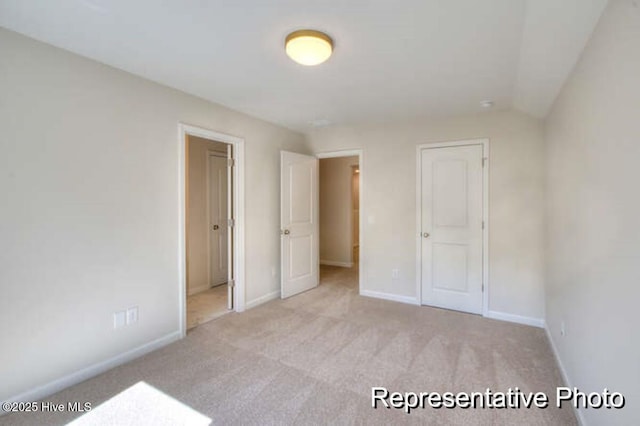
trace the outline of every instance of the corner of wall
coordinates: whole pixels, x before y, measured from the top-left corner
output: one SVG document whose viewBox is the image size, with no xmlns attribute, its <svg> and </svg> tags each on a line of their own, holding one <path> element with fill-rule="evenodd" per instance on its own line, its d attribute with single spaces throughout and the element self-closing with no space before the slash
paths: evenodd
<svg viewBox="0 0 640 426">
<path fill-rule="evenodd" d="M 554 340 L 550 331 L 547 323 L 545 321 L 543 326 L 547 339 L 551 348 L 557 365 L 561 374 L 564 384 L 568 387 L 573 387 L 573 384 L 568 375 L 560 357 L 559 353 Z M 587 425 L 583 415 L 581 411 L 579 410 L 572 404 L 573 411 L 580 426 Z"/>
</svg>

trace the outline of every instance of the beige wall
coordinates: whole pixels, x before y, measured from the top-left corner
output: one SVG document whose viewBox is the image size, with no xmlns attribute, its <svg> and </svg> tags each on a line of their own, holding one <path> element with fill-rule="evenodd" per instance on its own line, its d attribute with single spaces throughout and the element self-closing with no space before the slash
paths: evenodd
<svg viewBox="0 0 640 426">
<path fill-rule="evenodd" d="M 2 347 L 0 354 L 0 401 L 175 333 L 179 330 L 179 290 L 178 121 L 245 138 L 246 142 L 246 302 L 279 290 L 279 276 L 271 271 L 279 265 L 279 149 L 300 150 L 305 138 L 301 135 L 16 34 L 0 28 L 0 174 L 0 192 L 3 198 L 0 210 L 0 336 Z M 113 330 L 113 312 L 139 305 L 139 322 L 134 326 Z"/>
<path fill-rule="evenodd" d="M 339 266 L 350 266 L 352 259 L 352 166 L 358 164 L 358 156 L 344 157 L 320 159 L 319 171 L 320 213 L 320 263 L 333 264 Z"/>
<path fill-rule="evenodd" d="M 365 291 L 373 291 L 407 298 L 415 301 L 417 297 L 416 266 L 416 146 L 425 143 L 488 137 L 491 145 L 490 164 L 490 310 L 520 316 L 540 322 L 544 314 L 543 298 L 544 200 L 543 131 L 541 122 L 516 112 L 497 112 L 446 120 L 320 129 L 310 135 L 310 144 L 316 152 L 346 149 L 363 149 L 361 203 L 364 215 L 360 249 Z M 399 278 L 393 282 L 390 275 L 395 268 L 399 269 Z"/>
<path fill-rule="evenodd" d="M 638 424 L 640 413 L 640 340 L 638 336 L 640 288 L 640 201 L 638 185 L 640 176 L 640 10 L 629 1 L 610 1 L 580 60 L 558 98 L 548 119 L 546 128 L 548 143 L 548 244 L 547 259 L 548 271 L 546 292 L 547 324 L 570 384 L 588 392 L 601 392 L 605 388 L 623 393 L 627 398 L 627 406 L 622 410 L 581 410 L 585 423 L 591 425 L 610 424 L 625 425 Z M 566 329 L 565 337 L 559 333 L 563 321 Z"/>
<path fill-rule="evenodd" d="M 209 241 L 210 235 L 208 227 L 209 223 L 207 204 L 207 164 L 209 151 L 220 152 L 226 154 L 227 145 L 219 142 L 213 142 L 199 137 L 189 136 L 188 181 L 188 220 L 187 235 L 188 253 L 187 263 L 188 267 L 187 280 L 187 290 L 190 295 L 210 287 L 211 282 L 209 271 Z"/>
</svg>

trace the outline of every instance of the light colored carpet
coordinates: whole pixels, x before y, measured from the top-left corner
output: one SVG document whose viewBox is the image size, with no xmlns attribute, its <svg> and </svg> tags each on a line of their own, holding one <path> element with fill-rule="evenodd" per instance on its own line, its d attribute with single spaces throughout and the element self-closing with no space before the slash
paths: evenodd
<svg viewBox="0 0 640 426">
<path fill-rule="evenodd" d="M 444 310 L 413 306 L 358 296 L 354 270 L 322 267 L 322 285 L 316 289 L 289 299 L 274 301 L 240 314 L 231 313 L 194 329 L 185 339 L 50 397 L 52 402 L 91 401 L 95 406 L 142 380 L 213 420 L 213 424 L 378 424 L 507 425 L 576 425 L 571 408 L 504 410 L 425 409 L 406 414 L 399 410 L 371 409 L 371 386 L 384 386 L 394 391 L 483 391 L 488 387 L 497 392 L 516 386 L 525 391 L 543 391 L 552 396 L 561 379 L 543 330 Z M 36 413 L 0 417 L 0 423 L 16 425 L 61 425 L 77 416 L 71 413 L 52 414 Z"/>
<path fill-rule="evenodd" d="M 226 283 L 195 294 L 187 297 L 187 330 L 212 320 L 228 312 L 227 305 L 228 289 Z"/>
</svg>

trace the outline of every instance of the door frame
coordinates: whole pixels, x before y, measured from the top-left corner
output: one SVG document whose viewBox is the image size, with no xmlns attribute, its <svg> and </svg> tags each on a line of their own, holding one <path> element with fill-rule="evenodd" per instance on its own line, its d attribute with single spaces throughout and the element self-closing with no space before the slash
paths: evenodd
<svg viewBox="0 0 640 426">
<path fill-rule="evenodd" d="M 178 122 L 178 192 L 179 196 L 178 227 L 178 242 L 179 250 L 178 275 L 179 307 L 178 311 L 180 331 L 182 337 L 186 336 L 186 280 L 187 270 L 186 266 L 187 258 L 186 254 L 187 244 L 187 210 L 186 206 L 188 161 L 187 144 L 186 135 L 200 137 L 232 145 L 234 166 L 232 171 L 233 185 L 233 206 L 235 225 L 232 230 L 233 240 L 233 276 L 235 281 L 234 294 L 235 312 L 243 312 L 245 308 L 245 241 L 244 237 L 245 229 L 245 213 L 244 196 L 245 192 L 244 173 L 244 139 L 239 137 L 180 122 Z"/>
<path fill-rule="evenodd" d="M 358 156 L 359 171 L 359 240 L 359 251 L 358 274 L 358 293 L 362 295 L 363 281 L 363 264 L 365 266 L 366 258 L 363 254 L 363 249 L 364 245 L 363 240 L 363 230 L 364 206 L 363 200 L 365 199 L 364 181 L 363 176 L 365 174 L 364 167 L 363 149 L 352 149 L 350 150 L 343 150 L 329 151 L 314 153 L 315 157 L 319 159 L 335 158 L 355 156 Z M 319 204 L 319 209 L 323 208 Z"/>
<path fill-rule="evenodd" d="M 422 173 L 421 150 L 428 149 L 474 145 L 478 145 L 482 146 L 483 171 L 482 193 L 483 206 L 482 211 L 484 227 L 483 228 L 483 291 L 482 316 L 487 317 L 489 310 L 489 294 L 490 290 L 489 271 L 489 169 L 490 165 L 489 156 L 489 152 L 490 142 L 488 138 L 480 139 L 457 140 L 451 141 L 420 144 L 416 147 L 416 230 L 417 235 L 416 244 L 416 270 L 417 304 L 422 306 L 422 237 L 421 232 L 422 204 Z"/>
</svg>

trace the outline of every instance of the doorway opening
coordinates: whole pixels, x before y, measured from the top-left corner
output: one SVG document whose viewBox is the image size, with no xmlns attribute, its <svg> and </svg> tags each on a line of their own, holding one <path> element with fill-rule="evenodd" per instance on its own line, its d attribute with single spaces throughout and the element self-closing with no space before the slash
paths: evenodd
<svg viewBox="0 0 640 426">
<path fill-rule="evenodd" d="M 243 246 L 242 242 L 243 220 L 242 173 L 243 139 L 190 126 L 180 125 L 180 175 L 183 180 L 180 185 L 181 213 L 180 317 L 181 331 L 183 335 L 190 329 L 221 316 L 233 310 L 239 312 L 244 310 Z"/>
<path fill-rule="evenodd" d="M 319 154 L 319 221 L 320 225 L 319 246 L 320 268 L 320 285 L 339 285 L 348 290 L 359 291 L 360 273 L 360 155 L 343 155 L 339 155 L 327 157 Z"/>
<path fill-rule="evenodd" d="M 281 286 L 280 297 L 284 299 L 323 285 L 338 285 L 346 291 L 361 292 L 362 284 L 363 247 L 361 227 L 363 214 L 362 203 L 363 162 L 362 149 L 321 153 L 308 155 L 281 150 L 281 230 Z"/>
<path fill-rule="evenodd" d="M 229 284 L 229 267 L 233 260 L 231 249 L 233 242 L 230 234 L 228 221 L 232 214 L 232 182 L 231 171 L 232 145 L 196 136 L 187 135 L 188 159 L 187 182 L 188 187 L 187 198 L 187 312 L 187 330 L 216 318 L 230 311 L 233 307 L 233 289 Z"/>
</svg>

